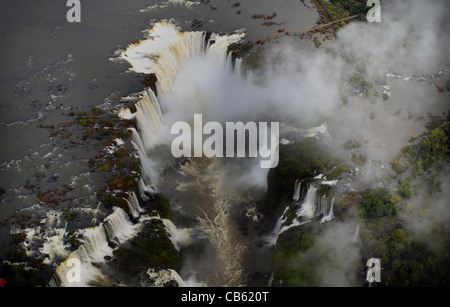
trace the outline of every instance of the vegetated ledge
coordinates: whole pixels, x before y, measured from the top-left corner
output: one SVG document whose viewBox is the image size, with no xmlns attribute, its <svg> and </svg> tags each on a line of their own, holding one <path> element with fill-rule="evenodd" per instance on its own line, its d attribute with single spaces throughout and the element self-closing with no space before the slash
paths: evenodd
<svg viewBox="0 0 450 307">
<path fill-rule="evenodd" d="M 150 194 L 146 191 L 144 196 L 139 189 L 139 181 L 141 177 L 141 164 L 133 146 L 128 141 L 127 144 L 106 155 L 100 151 L 98 155 L 89 161 L 90 166 L 93 172 L 105 172 L 109 174 L 106 187 L 97 192 L 98 198 L 106 208 L 119 207 L 129 214 L 131 221 L 135 220 L 130 214 L 127 199 L 130 192 L 134 192 L 141 208 L 141 214 L 157 215 L 162 218 L 174 220 L 174 215 L 171 209 L 169 201 L 163 194 Z M 107 258 L 106 266 L 110 269 L 118 270 L 120 278 L 109 276 L 114 285 L 120 284 L 126 281 L 127 285 L 139 286 L 137 277 L 144 278 L 148 269 L 152 268 L 157 270 L 164 269 L 179 269 L 182 261 L 181 253 L 177 251 L 170 240 L 165 227 L 160 219 L 143 220 L 143 227 L 135 237 L 120 245 L 113 253 L 113 258 Z M 157 80 L 154 75 L 146 75 L 143 82 L 145 86 L 154 87 Z M 125 130 L 136 127 L 136 122 L 122 119 Z M 128 132 L 126 140 L 131 138 Z"/>
<path fill-rule="evenodd" d="M 141 281 L 148 278 L 147 273 L 148 269 L 160 270 L 171 269 L 177 271 L 181 268 L 182 262 L 182 253 L 176 250 L 173 244 L 167 235 L 165 227 L 162 221 L 158 219 L 152 219 L 144 222 L 142 230 L 133 238 L 123 244 L 113 252 L 113 258 L 107 262 L 107 267 L 111 268 L 114 272 L 119 272 L 120 278 L 117 278 L 117 282 L 124 282 L 129 286 L 141 286 Z M 169 282 L 167 286 L 174 286 L 174 282 Z"/>
<path fill-rule="evenodd" d="M 340 1 L 332 0 L 328 1 L 318 0 L 312 0 L 312 2 L 316 8 L 319 14 L 319 22 L 324 24 L 348 17 L 352 15 L 358 15 L 358 20 L 364 21 L 368 11 L 370 9 L 367 5 L 367 1 L 363 0 L 350 0 Z M 339 24 L 338 27 L 346 24 Z"/>
</svg>

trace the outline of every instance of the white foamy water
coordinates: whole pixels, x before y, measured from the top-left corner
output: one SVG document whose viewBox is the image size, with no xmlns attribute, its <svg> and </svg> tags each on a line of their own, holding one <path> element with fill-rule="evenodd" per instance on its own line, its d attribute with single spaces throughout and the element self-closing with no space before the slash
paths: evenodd
<svg viewBox="0 0 450 307">
<path fill-rule="evenodd" d="M 60 286 L 73 287 L 81 287 L 90 286 L 92 282 L 104 279 L 103 275 L 96 265 L 106 262 L 105 257 L 111 257 L 114 249 L 108 242 L 120 244 L 134 237 L 140 229 L 142 225 L 133 225 L 130 221 L 127 214 L 120 208 L 114 208 L 114 212 L 107 217 L 103 223 L 96 227 L 85 229 L 84 234 L 84 243 L 78 249 L 71 253 L 68 257 L 56 270 L 56 279 L 53 283 Z M 74 260 L 80 263 L 79 280 L 72 280 L 71 275 Z"/>
<path fill-rule="evenodd" d="M 194 6 L 199 4 L 201 2 L 197 1 L 179 0 L 168 0 L 161 3 L 157 3 L 140 10 L 141 13 L 145 13 L 154 11 L 162 9 L 170 8 L 172 6 L 183 6 L 189 9 L 190 9 Z"/>
<path fill-rule="evenodd" d="M 179 287 L 203 287 L 207 285 L 194 279 L 183 280 L 179 274 L 174 270 L 170 269 L 166 270 L 157 270 L 150 268 L 147 272 L 148 276 L 153 280 L 153 284 L 150 286 L 157 287 L 161 287 L 166 286 L 170 281 L 176 281 Z"/>
<path fill-rule="evenodd" d="M 154 25 L 148 34 L 149 38 L 129 46 L 120 56 L 130 63 L 134 72 L 150 74 L 153 73 L 158 77 L 158 87 L 161 93 L 165 93 L 170 92 L 175 78 L 181 65 L 182 61 L 192 56 L 200 54 L 204 49 L 205 33 L 200 31 L 194 32 L 179 32 L 175 25 L 167 22 L 159 22 Z"/>
<path fill-rule="evenodd" d="M 188 246 L 192 241 L 192 236 L 196 230 L 191 228 L 187 229 L 181 229 L 177 228 L 173 222 L 167 219 L 162 219 L 162 221 L 166 229 L 169 236 L 169 238 L 177 251 L 180 251 L 180 248 Z"/>
</svg>

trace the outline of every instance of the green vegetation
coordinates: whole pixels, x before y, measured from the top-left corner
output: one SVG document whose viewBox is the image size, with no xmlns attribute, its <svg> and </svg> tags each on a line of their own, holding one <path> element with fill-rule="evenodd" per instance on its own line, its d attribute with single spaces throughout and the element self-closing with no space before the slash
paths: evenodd
<svg viewBox="0 0 450 307">
<path fill-rule="evenodd" d="M 350 16 L 350 13 L 342 6 L 340 2 L 333 1 L 335 2 L 322 1 L 323 4 L 327 11 L 330 15 L 332 19 L 333 20 L 337 20 L 345 18 Z"/>
<path fill-rule="evenodd" d="M 331 174 L 327 175 L 327 178 L 330 180 L 334 180 L 338 178 L 341 174 L 347 172 L 347 173 L 351 171 L 352 169 L 352 167 L 348 165 L 344 164 L 336 167 L 332 170 Z"/>
<path fill-rule="evenodd" d="M 405 202 L 414 197 L 418 188 L 427 195 L 432 196 L 440 190 L 434 179 L 447 172 L 449 159 L 449 122 L 439 117 L 431 116 L 431 120 L 427 125 L 428 131 L 420 136 L 412 138 L 413 144 L 405 146 L 394 160 L 392 166 L 398 175 L 403 175 L 403 179 L 398 182 L 398 196 L 386 190 L 374 190 L 365 195 L 361 203 L 361 213 L 363 217 L 371 220 L 366 222 L 361 234 L 362 241 L 365 251 L 365 257 L 369 258 L 375 256 L 381 259 L 384 268 L 382 282 L 376 286 L 442 286 L 450 284 L 449 272 L 450 254 L 450 248 L 449 234 L 445 232 L 443 225 L 435 224 L 427 235 L 434 243 L 438 241 L 443 243 L 441 248 L 430 248 L 429 242 L 420 239 L 413 233 L 409 233 L 404 227 L 403 222 L 395 213 L 404 210 Z M 424 201 L 420 208 L 426 213 L 430 206 L 430 202 Z M 422 213 L 418 212 L 415 216 L 420 217 Z"/>
<path fill-rule="evenodd" d="M 355 140 L 348 140 L 348 141 L 344 143 L 343 147 L 346 149 L 356 149 L 361 147 L 361 143 L 359 141 Z"/>
<path fill-rule="evenodd" d="M 78 248 L 82 243 L 81 239 L 83 238 L 83 235 L 81 234 L 80 233 L 77 237 L 76 234 L 76 230 L 74 229 L 70 229 L 68 232 L 67 242 L 73 246 Z"/>
<path fill-rule="evenodd" d="M 394 160 L 392 164 L 393 169 L 399 174 L 409 171 L 410 175 L 410 179 L 414 179 L 420 176 L 427 178 L 431 177 L 444 169 L 444 165 L 448 164 L 450 153 L 450 141 L 449 137 L 450 133 L 450 123 L 435 116 L 427 126 L 430 130 L 426 133 L 411 140 L 418 141 L 418 145 L 409 145 L 403 148 L 400 153 Z"/>
<path fill-rule="evenodd" d="M 111 265 L 115 266 L 122 272 L 131 277 L 149 268 L 166 269 L 172 269 L 179 270 L 182 263 L 182 259 L 180 253 L 176 251 L 172 243 L 168 237 L 164 226 L 161 220 L 148 220 L 142 231 L 125 245 L 114 251 L 114 256 Z"/>
<path fill-rule="evenodd" d="M 380 225 L 384 218 L 378 221 L 376 225 L 367 224 L 369 232 L 372 232 L 372 236 L 364 236 L 364 243 L 368 250 L 382 259 L 384 270 L 381 286 L 450 286 L 449 270 L 450 256 L 450 245 L 449 234 L 443 224 L 435 223 L 427 233 L 428 239 L 424 240 L 417 238 L 414 233 L 410 233 L 403 228 L 401 220 L 391 216 L 388 222 Z M 402 174 L 403 178 L 398 184 L 398 200 L 402 197 L 407 201 L 415 196 L 418 189 L 430 197 L 439 191 L 439 186 L 435 181 L 440 175 L 447 174 L 449 158 L 449 138 L 450 130 L 448 121 L 438 117 L 430 116 L 431 121 L 427 125 L 428 131 L 412 140 L 414 143 L 404 147 L 393 162 L 393 168 L 398 174 Z M 430 201 L 423 201 L 420 207 L 426 216 L 431 204 Z M 442 247 L 431 248 L 428 240 L 435 242 L 442 242 Z M 398 201 L 395 205 L 399 210 L 403 210 L 404 201 Z M 378 237 L 378 244 L 374 244 L 374 237 Z M 420 218 L 423 213 L 417 212 L 416 216 Z M 389 224 L 394 225 L 395 229 L 390 229 Z M 381 197 L 385 203 L 388 197 Z"/>
<path fill-rule="evenodd" d="M 311 226 L 307 227 L 303 227 L 301 232 L 292 229 L 282 233 L 278 239 L 277 245 L 272 258 L 272 266 L 274 270 L 274 281 L 273 286 L 301 287 L 308 286 L 318 286 L 314 271 L 315 267 L 319 260 L 318 258 L 314 259 L 305 254 L 313 245 L 318 229 Z M 297 259 L 297 261 L 293 261 L 293 259 Z M 307 265 L 303 263 L 307 261 Z"/>
<path fill-rule="evenodd" d="M 6 280 L 6 287 L 30 287 L 43 286 L 47 284 L 49 280 L 48 273 L 48 269 L 42 261 L 37 259 L 28 257 L 24 249 L 18 246 L 17 248 L 7 251 L 5 258 L 11 263 L 5 262 L 0 263 L 0 278 Z"/>
<path fill-rule="evenodd" d="M 111 178 L 108 182 L 110 189 L 113 190 L 131 191 L 138 192 L 138 184 L 136 176 L 130 176 L 126 174 L 120 173 L 119 173 L 114 177 L 116 178 Z"/>
<path fill-rule="evenodd" d="M 317 21 L 317 24 L 325 24 L 345 18 L 350 16 L 359 15 L 358 19 L 361 21 L 365 21 L 367 12 L 370 8 L 365 6 L 367 2 L 363 0 L 347 0 L 341 1 L 336 0 L 332 1 L 324 0 L 312 0 L 313 3 L 317 9 L 319 16 L 319 21 Z M 331 31 L 334 31 L 346 25 L 348 22 L 343 21 L 330 27 Z"/>
<path fill-rule="evenodd" d="M 404 181 L 399 183 L 399 195 L 404 198 L 409 199 L 414 195 L 414 189 L 413 185 L 409 182 L 408 181 Z"/>
<path fill-rule="evenodd" d="M 157 194 L 155 199 L 152 202 L 152 209 L 154 209 L 161 213 L 161 217 L 164 218 L 168 219 L 173 220 L 173 213 L 171 209 L 169 201 L 163 194 L 159 193 L 160 194 Z"/>
<path fill-rule="evenodd" d="M 372 286 L 416 287 L 421 286 L 447 286 L 450 284 L 449 271 L 449 250 L 448 239 L 446 246 L 441 250 L 437 252 L 430 249 L 428 245 L 417 240 L 404 229 L 402 227 L 400 221 L 392 217 L 388 217 L 366 223 L 361 232 L 361 239 L 364 249 L 363 262 L 374 256 L 380 259 L 383 268 L 381 282 L 372 284 Z"/>
<path fill-rule="evenodd" d="M 314 40 L 315 47 L 318 48 L 322 45 L 322 41 L 321 43 L 320 39 L 316 38 Z"/>
<path fill-rule="evenodd" d="M 71 221 L 76 217 L 77 213 L 76 211 L 69 211 L 66 216 L 66 218 L 70 221 Z"/>
<path fill-rule="evenodd" d="M 359 72 L 355 72 L 352 77 L 351 76 L 350 82 L 357 90 L 367 97 L 371 98 L 379 96 L 377 91 L 374 87 L 374 83 L 370 81 L 367 81 L 363 75 Z"/>
<path fill-rule="evenodd" d="M 361 205 L 361 216 L 366 219 L 374 219 L 383 217 L 388 216 L 393 216 L 398 212 L 395 206 L 396 200 L 390 192 L 383 188 L 370 191 L 365 195 L 364 194 L 364 199 Z"/>
<path fill-rule="evenodd" d="M 396 191 L 391 191 L 386 188 L 375 188 L 357 192 L 353 192 L 342 198 L 337 198 L 335 204 L 335 221 L 321 225 L 314 223 L 292 228 L 280 235 L 272 259 L 272 266 L 274 273 L 274 286 L 316 286 L 321 284 L 316 268 L 328 260 L 329 254 L 323 246 L 317 250 L 318 240 L 325 230 L 335 223 L 345 223 L 349 220 L 358 221 L 361 227 L 358 243 L 354 243 L 360 251 L 357 256 L 360 260 L 352 265 L 357 266 L 357 283 L 365 285 L 366 263 L 369 258 L 379 258 L 382 264 L 381 283 L 372 283 L 372 286 L 416 287 L 421 286 L 450 286 L 450 235 L 445 220 L 435 221 L 420 236 L 409 228 L 408 221 L 403 216 L 409 201 L 418 202 L 422 198 L 414 198 L 418 192 L 432 198 L 423 200 L 419 207 L 420 212 L 412 213 L 415 218 L 429 218 L 433 203 L 432 197 L 437 193 L 443 193 L 440 183 L 437 179 L 448 174 L 449 158 L 449 121 L 440 117 L 431 116 L 431 121 L 427 124 L 428 130 L 423 134 L 411 139 L 412 143 L 402 149 L 392 164 L 394 169 L 401 178 Z M 350 140 L 344 144 L 344 148 L 349 149 L 359 148 L 360 142 Z M 290 157 L 293 171 L 298 161 Z M 345 165 L 335 167 L 336 172 Z M 331 180 L 331 174 L 326 176 Z"/>
<path fill-rule="evenodd" d="M 119 207 L 123 209 L 126 213 L 129 210 L 127 201 L 122 197 L 112 196 L 114 195 L 109 194 L 105 194 L 101 200 L 101 201 L 106 208 Z"/>
<path fill-rule="evenodd" d="M 368 1 L 362 0 L 330 0 L 330 3 L 323 1 L 327 8 L 334 5 L 333 14 L 340 14 L 336 16 L 355 15 L 359 15 L 359 20 L 366 20 L 367 13 L 370 8 L 366 6 Z M 330 4 L 329 6 L 326 4 Z"/>
<path fill-rule="evenodd" d="M 339 174 L 348 170 L 348 166 L 338 166 L 343 160 L 329 156 L 323 149 L 321 149 L 314 138 L 310 138 L 297 143 L 286 145 L 280 147 L 280 157 L 278 166 L 270 171 L 268 177 L 268 188 L 264 199 L 260 209 L 265 213 L 277 217 L 286 206 L 286 202 L 291 199 L 293 192 L 294 184 L 297 179 L 307 182 L 311 180 L 314 174 L 322 173 L 326 175 L 332 175 L 328 178 L 337 178 Z"/>
</svg>

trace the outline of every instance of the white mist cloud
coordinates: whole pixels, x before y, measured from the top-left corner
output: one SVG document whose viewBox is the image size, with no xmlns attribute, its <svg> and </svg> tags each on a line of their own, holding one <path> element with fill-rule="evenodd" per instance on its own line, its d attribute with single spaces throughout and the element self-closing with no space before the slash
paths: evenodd
<svg viewBox="0 0 450 307">
<path fill-rule="evenodd" d="M 269 89 L 271 104 L 268 110 L 281 121 L 308 126 L 319 125 L 323 120 L 327 122 L 334 141 L 333 147 L 338 148 L 346 141 L 356 139 L 362 143 L 361 153 L 371 159 L 379 161 L 385 164 L 391 161 L 401 148 L 407 144 L 410 137 L 421 133 L 424 129 L 424 118 L 420 120 L 410 114 L 441 114 L 448 109 L 448 97 L 444 94 L 440 93 L 432 86 L 434 77 L 429 75 L 448 69 L 450 45 L 448 31 L 450 27 L 449 1 L 394 1 L 383 4 L 382 23 L 352 23 L 340 30 L 336 40 L 325 42 L 319 50 L 309 50 L 301 47 L 293 40 L 273 45 L 270 49 L 263 77 L 264 83 Z M 378 98 L 369 98 L 356 94 L 349 80 L 359 69 L 365 79 L 373 84 L 373 89 L 378 91 Z M 391 73 L 397 73 L 407 76 L 426 76 L 422 81 L 407 81 L 400 78 L 386 77 Z M 385 102 L 381 97 L 384 90 L 383 85 L 390 89 L 391 96 Z M 348 98 L 345 106 L 342 101 L 343 96 Z M 345 61 L 346 56 L 352 60 Z"/>
<path fill-rule="evenodd" d="M 399 214 L 400 218 L 405 222 L 405 227 L 414 234 L 415 238 L 425 243 L 431 247 L 437 249 L 443 247 L 443 234 L 450 232 L 450 211 L 448 206 L 450 189 L 450 178 L 447 176 L 442 176 L 436 179 L 437 185 L 440 188 L 432 194 L 424 188 L 420 188 L 416 191 L 416 195 L 411 199 L 406 201 L 401 207 Z"/>
<path fill-rule="evenodd" d="M 357 278 L 357 274 L 359 269 L 360 263 L 359 247 L 352 241 L 356 226 L 348 224 L 332 223 L 318 239 L 312 248 L 308 252 L 316 255 L 320 255 L 326 261 L 320 261 L 315 270 L 321 286 L 330 287 L 343 287 L 359 285 Z"/>
</svg>

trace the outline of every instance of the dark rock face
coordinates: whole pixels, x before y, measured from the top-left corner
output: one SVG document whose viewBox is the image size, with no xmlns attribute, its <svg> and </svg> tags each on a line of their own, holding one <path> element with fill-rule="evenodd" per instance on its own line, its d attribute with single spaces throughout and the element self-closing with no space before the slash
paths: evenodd
<svg viewBox="0 0 450 307">
<path fill-rule="evenodd" d="M 173 280 L 164 285 L 164 287 L 170 287 L 168 288 L 173 287 L 179 287 L 179 285 L 177 281 Z"/>
</svg>

